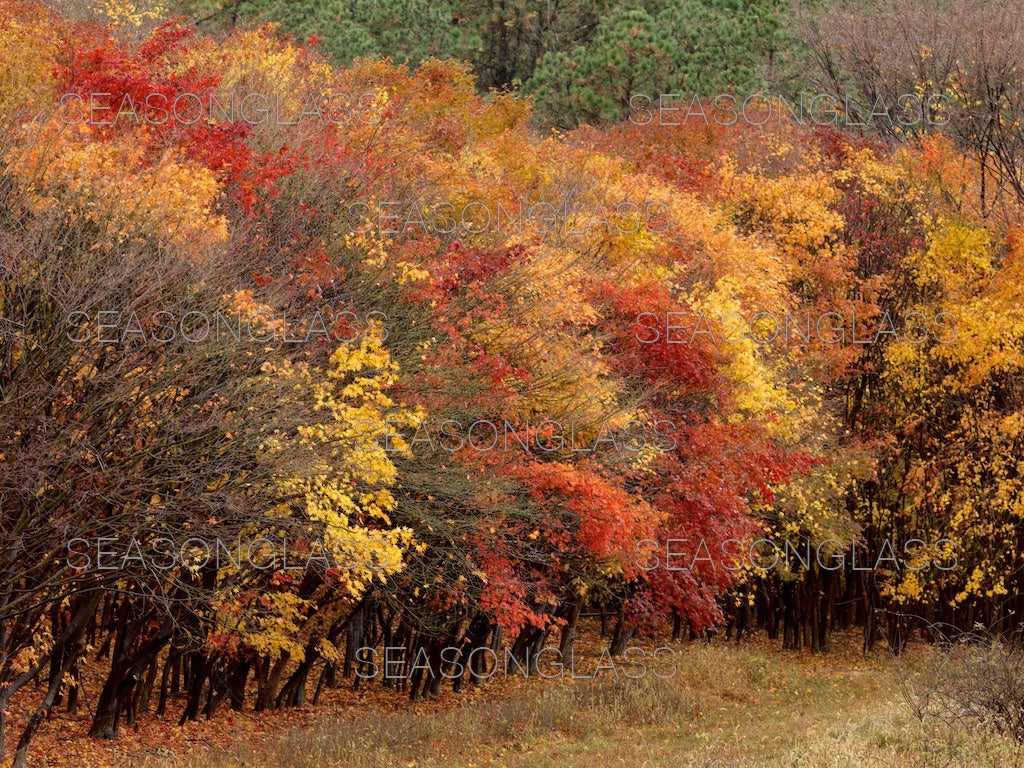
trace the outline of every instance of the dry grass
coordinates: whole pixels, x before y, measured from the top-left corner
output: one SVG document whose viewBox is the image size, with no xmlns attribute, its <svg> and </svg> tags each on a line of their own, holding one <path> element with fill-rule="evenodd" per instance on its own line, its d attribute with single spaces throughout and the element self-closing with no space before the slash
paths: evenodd
<svg viewBox="0 0 1024 768">
<path fill-rule="evenodd" d="M 376 768 L 400 766 L 539 768 L 590 768 L 610 766 L 637 768 L 740 768 L 763 765 L 772 768 L 891 768 L 972 768 L 1024 766 L 1024 756 L 1013 742 L 981 729 L 958 729 L 917 719 L 901 695 L 901 671 L 882 654 L 868 660 L 849 650 L 819 657 L 784 652 L 758 642 L 748 645 L 677 645 L 677 674 L 665 680 L 651 676 L 636 680 L 608 676 L 594 681 L 521 681 L 489 686 L 479 695 L 463 694 L 444 707 L 436 705 L 367 715 L 366 710 L 327 715 L 316 727 L 287 733 L 269 750 L 236 750 L 186 762 L 149 760 L 130 764 L 139 768 Z M 926 664 L 931 651 L 916 648 L 908 664 Z"/>
</svg>

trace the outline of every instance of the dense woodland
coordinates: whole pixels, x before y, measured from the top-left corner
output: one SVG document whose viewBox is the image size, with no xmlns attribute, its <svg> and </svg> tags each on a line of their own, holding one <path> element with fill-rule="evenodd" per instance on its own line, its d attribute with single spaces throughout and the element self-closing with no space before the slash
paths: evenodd
<svg viewBox="0 0 1024 768">
<path fill-rule="evenodd" d="M 94 700 L 92 735 L 113 739 L 125 722 L 173 711 L 184 723 L 226 707 L 259 711 L 316 701 L 326 686 L 397 685 L 415 701 L 480 679 L 473 664 L 454 680 L 410 663 L 425 654 L 434 669 L 455 668 L 442 649 L 505 648 L 529 667 L 546 644 L 570 651 L 581 614 L 599 616 L 613 656 L 639 637 L 690 637 L 763 631 L 787 648 L 825 653 L 835 628 L 863 627 L 865 649 L 977 625 L 1013 635 L 1024 607 L 1024 273 L 1020 11 L 1016 3 L 953 2 L 939 15 L 923 0 L 784 7 L 769 0 L 535 3 L 531 0 L 264 2 L 198 3 L 170 9 L 114 2 L 55 9 L 31 0 L 0 0 L 0 729 L 13 696 L 39 702 L 25 729 L 0 735 L 19 763 L 48 711 L 80 707 L 81 666 L 98 661 L 109 671 Z M 857 121 L 798 120 L 762 99 L 731 124 L 714 104 L 690 114 L 691 96 L 803 91 L 844 96 Z M 197 542 L 287 542 L 292 564 L 209 559 Z M 402 681 L 370 675 L 362 648 L 407 647 Z M 293 120 L 223 119 L 223 110 L 256 93 Z M 942 95 L 911 120 L 901 95 Z M 209 334 L 215 315 L 261 332 Z M 680 94 L 682 109 L 661 120 L 656 94 Z M 655 110 L 637 120 L 636 93 L 652 95 Z M 991 36 L 986 57 L 973 56 L 985 23 Z M 769 544 L 799 556 L 772 563 Z M 155 567 L 171 541 L 181 557 Z M 167 118 L 172 102 L 195 119 Z"/>
</svg>

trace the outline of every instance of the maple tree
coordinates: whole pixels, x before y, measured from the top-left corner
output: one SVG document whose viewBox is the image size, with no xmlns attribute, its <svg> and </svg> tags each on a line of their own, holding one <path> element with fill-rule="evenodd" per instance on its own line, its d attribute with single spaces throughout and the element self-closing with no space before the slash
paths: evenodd
<svg viewBox="0 0 1024 768">
<path fill-rule="evenodd" d="M 833 627 L 855 625 L 899 651 L 918 620 L 996 624 L 1019 611 L 1022 418 L 1021 240 L 1011 200 L 992 218 L 969 151 L 940 136 L 894 148 L 828 128 L 789 124 L 618 124 L 543 135 L 531 129 L 531 103 L 510 92 L 480 96 L 470 65 L 424 58 L 416 68 L 365 59 L 335 71 L 315 47 L 280 37 L 274 27 L 241 27 L 216 40 L 132 6 L 103 23 L 67 20 L 28 0 L 0 0 L 4 51 L 20 50 L 21 69 L 0 68 L 5 123 L 0 138 L 0 533 L 0 726 L 12 697 L 36 698 L 13 751 L 19 767 L 48 711 L 78 707 L 84 662 L 103 660 L 90 732 L 98 738 L 180 703 L 180 723 L 211 715 L 222 705 L 263 710 L 301 705 L 338 684 L 397 686 L 416 700 L 440 693 L 453 646 L 463 660 L 502 643 L 526 666 L 557 632 L 560 650 L 570 651 L 581 614 L 594 609 L 610 620 L 608 651 L 620 655 L 634 635 L 762 626 L 789 647 L 826 650 Z M 212 108 L 262 93 L 293 115 L 347 93 L 346 120 L 247 121 Z M 203 558 L 203 539 L 273 541 L 284 535 L 303 568 Z M 914 538 L 957 568 L 912 570 L 926 554 L 904 550 L 866 570 L 827 559 Z M 95 568 L 104 536 L 151 552 L 160 540 L 193 539 L 169 569 L 121 552 L 113 569 Z M 856 325 L 774 339 L 771 319 L 856 317 Z M 768 568 L 744 556 L 771 542 L 827 556 Z M 364 652 L 382 645 L 406 648 L 400 682 L 378 674 Z M 171 103 L 186 93 L 202 119 L 161 121 L 150 95 Z M 199 320 L 222 311 L 259 333 L 210 337 Z M 159 311 L 182 320 L 173 339 L 154 341 Z M 485 670 L 472 664 L 451 686 L 477 683 Z M 615 14 L 656 34 L 643 10 Z M 596 38 L 613 44 L 623 30 L 607 29 Z"/>
</svg>

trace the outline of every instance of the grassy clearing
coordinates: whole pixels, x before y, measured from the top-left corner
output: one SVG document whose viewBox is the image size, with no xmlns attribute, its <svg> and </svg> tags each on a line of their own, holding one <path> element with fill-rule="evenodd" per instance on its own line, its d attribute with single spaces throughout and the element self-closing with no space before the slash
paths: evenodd
<svg viewBox="0 0 1024 768">
<path fill-rule="evenodd" d="M 435 766 L 439 768 L 590 768 L 610 766 L 637 768 L 737 768 L 751 766 L 889 768 L 896 765 L 924 768 L 1024 766 L 1024 757 L 1016 746 L 979 728 L 959 731 L 914 719 L 901 691 L 901 680 L 931 651 L 915 648 L 906 665 L 897 666 L 882 653 L 866 660 L 851 650 L 818 657 L 786 652 L 758 642 L 737 647 L 729 644 L 677 646 L 677 673 L 666 680 L 651 676 L 636 680 L 608 676 L 592 681 L 519 681 L 485 687 L 481 692 L 448 699 L 449 703 L 399 711 L 382 711 L 374 718 L 343 712 L 324 717 L 315 727 L 289 732 L 268 749 L 240 749 L 185 762 L 134 762 L 133 766 L 188 768 L 379 768 L 387 766 Z"/>
</svg>

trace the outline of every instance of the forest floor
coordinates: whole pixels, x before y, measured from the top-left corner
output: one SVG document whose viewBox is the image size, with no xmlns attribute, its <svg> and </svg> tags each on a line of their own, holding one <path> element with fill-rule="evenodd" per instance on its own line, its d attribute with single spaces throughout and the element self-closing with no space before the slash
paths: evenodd
<svg viewBox="0 0 1024 768">
<path fill-rule="evenodd" d="M 838 635 L 829 654 L 784 651 L 761 634 L 738 644 L 726 641 L 659 644 L 675 649 L 661 673 L 628 680 L 618 669 L 592 679 L 574 679 L 568 671 L 558 679 L 497 678 L 457 695 L 449 690 L 432 700 L 410 707 L 407 696 L 372 685 L 364 690 L 332 689 L 318 706 L 261 714 L 220 711 L 210 720 L 177 728 L 175 715 L 141 717 L 139 731 L 124 726 L 117 741 L 103 742 L 84 738 L 89 719 L 58 712 L 45 724 L 29 764 L 57 768 L 424 768 L 606 768 L 744 768 L 748 766 L 827 768 L 1024 766 L 1024 749 L 979 727 L 959 727 L 914 716 L 906 683 L 928 674 L 935 651 L 915 644 L 898 663 L 882 648 L 866 656 L 860 652 L 860 633 Z M 583 636 L 577 669 L 591 671 L 598 665 L 599 640 L 594 633 Z"/>
</svg>

